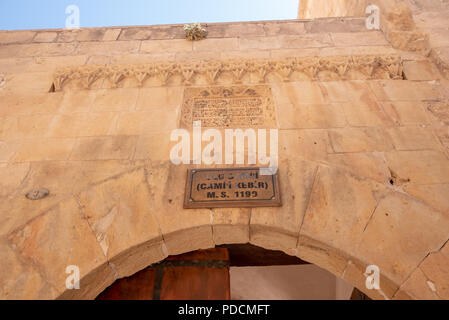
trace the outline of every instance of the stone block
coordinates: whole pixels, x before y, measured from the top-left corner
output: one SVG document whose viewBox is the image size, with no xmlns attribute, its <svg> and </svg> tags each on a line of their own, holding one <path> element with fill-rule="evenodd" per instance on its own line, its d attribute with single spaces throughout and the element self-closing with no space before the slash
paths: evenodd
<svg viewBox="0 0 449 320">
<path fill-rule="evenodd" d="M 152 206 L 160 225 L 161 230 L 169 255 L 174 255 L 186 252 L 214 247 L 211 220 L 212 222 L 212 214 L 210 209 L 183 209 L 184 193 L 187 174 L 187 170 L 186 166 L 177 166 L 168 161 L 163 162 L 152 162 L 152 165 L 147 167 L 147 179 L 151 194 Z"/>
<path fill-rule="evenodd" d="M 185 88 L 179 87 L 155 87 L 153 88 L 143 88 L 139 90 L 139 94 L 137 102 L 136 110 L 141 111 L 150 111 L 154 109 L 159 109 L 164 108 L 169 109 L 180 108 L 182 101 L 182 96 Z"/>
<path fill-rule="evenodd" d="M 436 80 L 442 78 L 436 66 L 432 64 L 428 61 L 406 61 L 403 63 L 405 79 L 410 80 Z"/>
<path fill-rule="evenodd" d="M 338 169 L 325 167 L 320 167 L 311 194 L 309 203 L 302 223 L 300 235 L 322 242 L 331 247 L 337 248 L 348 253 L 354 254 L 354 246 L 361 241 L 365 229 L 378 203 L 379 198 L 384 194 L 385 188 L 382 184 L 356 177 Z M 340 214 L 344 211 L 344 215 Z"/>
<path fill-rule="evenodd" d="M 58 290 L 53 287 L 42 275 L 39 271 L 35 269 L 29 264 L 23 263 L 20 255 L 11 248 L 5 240 L 0 241 L 0 258 L 2 262 L 0 266 L 0 298 L 3 300 L 34 300 L 39 299 L 43 300 L 50 299 L 55 299 L 59 294 Z"/>
<path fill-rule="evenodd" d="M 438 89 L 438 85 L 434 83 L 426 82 L 402 81 L 387 80 L 385 81 L 376 81 L 370 83 L 372 89 L 378 100 L 385 101 L 413 101 L 438 100 L 440 96 Z"/>
<path fill-rule="evenodd" d="M 187 52 L 191 52 L 193 49 L 193 42 L 189 41 L 185 39 L 176 39 L 172 40 L 154 40 L 142 41 L 140 49 L 140 53 L 168 53 Z"/>
<path fill-rule="evenodd" d="M 293 254 L 292 250 L 295 250 L 297 243 L 298 235 L 309 200 L 310 195 L 315 178 L 317 167 L 314 163 L 298 159 L 292 159 L 288 160 L 282 160 L 279 166 L 279 178 L 282 197 L 282 207 L 265 208 L 251 208 L 250 235 L 250 241 L 254 244 L 263 244 L 263 247 L 270 246 L 273 250 L 275 244 L 283 250 Z"/>
<path fill-rule="evenodd" d="M 394 148 L 392 142 L 388 139 L 389 137 L 385 131 L 378 128 L 373 127 L 371 128 L 352 128 L 332 129 L 328 131 L 333 150 L 338 153 L 353 152 L 376 152 L 389 151 Z"/>
<path fill-rule="evenodd" d="M 67 160 L 75 144 L 75 139 L 44 138 L 46 139 L 28 139 L 23 141 L 11 161 L 16 162 L 43 161 L 45 160 L 50 161 L 63 160 Z"/>
<path fill-rule="evenodd" d="M 333 41 L 328 33 L 317 33 L 315 34 L 308 34 L 296 36 L 292 36 L 288 35 L 278 37 L 280 42 L 280 48 L 292 48 L 299 49 L 308 48 L 312 48 L 333 47 L 334 45 Z"/>
<path fill-rule="evenodd" d="M 425 150 L 421 151 L 410 151 L 390 152 L 385 154 L 386 159 L 389 167 L 400 179 L 416 184 L 449 183 L 449 162 L 443 153 L 435 151 Z"/>
<path fill-rule="evenodd" d="M 212 211 L 212 216 L 213 220 L 212 224 L 213 232 L 213 240 L 216 245 L 240 243 L 248 243 L 250 239 L 249 236 L 249 226 L 251 214 L 251 209 L 239 208 L 214 208 Z"/>
<path fill-rule="evenodd" d="M 302 130 L 283 130 L 279 131 L 279 159 L 287 159 L 291 158 L 288 153 L 295 149 L 295 157 L 301 159 L 322 161 L 327 158 L 328 153 L 332 153 L 332 149 L 327 131 L 318 129 L 306 129 Z"/>
<path fill-rule="evenodd" d="M 79 138 L 70 156 L 70 160 L 123 160 L 132 159 L 137 141 L 137 137 L 133 136 L 116 136 L 112 137 L 99 137 Z"/>
<path fill-rule="evenodd" d="M 370 264 L 377 265 L 386 276 L 396 283 L 403 283 L 411 273 L 430 252 L 440 247 L 447 239 L 447 231 L 449 227 L 449 217 L 417 201 L 399 193 L 391 193 L 380 201 L 373 214 L 364 232 L 356 253 Z"/>
<path fill-rule="evenodd" d="M 11 31 L 9 32 L 4 32 L 0 33 L 0 44 L 5 45 L 3 44 L 20 43 L 31 42 L 34 37 L 35 37 L 36 33 L 37 32 L 31 31 Z"/>
<path fill-rule="evenodd" d="M 139 90 L 136 88 L 119 88 L 111 90 L 103 89 L 98 91 L 96 95 L 90 110 L 93 112 L 118 111 L 130 111 L 135 109 L 136 104 Z"/>
<path fill-rule="evenodd" d="M 170 158 L 170 149 L 174 146 L 176 142 L 171 142 L 170 139 L 171 131 L 167 131 L 165 132 L 156 132 L 151 134 L 145 135 L 140 135 L 138 139 L 135 154 L 134 159 L 138 160 L 149 159 L 153 161 L 168 161 Z"/>
<path fill-rule="evenodd" d="M 350 173 L 355 176 L 370 179 L 381 183 L 385 183 L 390 180 L 391 175 L 382 153 L 372 152 L 374 153 L 345 153 L 329 154 L 326 160 L 327 163 Z"/>
<path fill-rule="evenodd" d="M 140 41 L 109 41 L 104 42 L 81 42 L 76 49 L 76 54 L 87 55 L 97 54 L 111 55 L 116 54 L 133 53 L 137 53 L 141 44 Z"/>
<path fill-rule="evenodd" d="M 437 150 L 440 148 L 440 144 L 434 136 L 430 129 L 426 129 L 421 127 L 400 127 L 398 128 L 388 128 L 387 131 L 390 136 L 394 146 L 396 150 Z"/>
<path fill-rule="evenodd" d="M 37 43 L 46 42 L 54 42 L 56 39 L 58 35 L 58 33 L 56 32 L 41 32 L 37 33 L 33 40 L 33 42 L 39 42 Z"/>
<path fill-rule="evenodd" d="M 342 108 L 340 104 L 304 104 L 297 102 L 294 104 L 286 104 L 278 106 L 278 117 L 281 129 L 308 129 L 331 128 L 346 127 L 346 119 Z"/>
<path fill-rule="evenodd" d="M 105 283 L 109 284 L 114 278 L 113 272 L 108 265 L 105 257 L 86 220 L 84 220 L 77 202 L 72 197 L 60 203 L 45 214 L 38 217 L 8 236 L 9 240 L 15 245 L 18 254 L 32 265 L 36 265 L 44 276 L 46 281 L 60 292 L 66 291 L 66 267 L 75 265 L 79 267 L 82 278 L 97 268 L 105 270 L 102 277 L 91 279 L 91 283 L 79 283 L 82 289 L 76 294 L 81 296 L 90 290 L 89 288 L 98 286 L 102 288 Z"/>
<path fill-rule="evenodd" d="M 193 51 L 207 51 L 209 52 L 214 51 L 220 51 L 218 52 L 227 51 L 232 51 L 239 50 L 239 38 L 212 39 L 211 39 L 205 39 L 198 41 L 193 41 Z M 183 40 L 186 41 L 188 40 Z"/>
<path fill-rule="evenodd" d="M 391 118 L 393 122 L 399 125 L 405 126 L 412 125 L 428 124 L 429 120 L 427 115 L 425 111 L 425 103 L 420 102 L 408 101 L 397 101 L 391 102 L 385 101 L 381 103 L 384 111 Z"/>
<path fill-rule="evenodd" d="M 367 32 L 362 32 L 340 33 L 331 33 L 331 37 L 336 47 L 341 47 L 364 46 L 362 45 L 371 46 L 388 46 L 389 42 L 385 38 L 384 33 L 380 31 L 369 31 Z"/>
<path fill-rule="evenodd" d="M 79 202 L 83 213 L 103 251 L 109 261 L 129 250 L 127 256 L 134 256 L 131 249 L 144 244 L 148 245 L 163 241 L 150 199 L 150 192 L 146 183 L 144 168 L 139 169 L 114 177 L 87 189 L 79 194 Z M 113 263 L 121 278 L 129 272 L 122 273 L 120 264 Z M 151 261 L 147 261 L 147 265 L 164 259 L 162 255 Z M 133 265 L 131 261 L 119 260 L 129 265 Z"/>
<path fill-rule="evenodd" d="M 449 283 L 448 272 L 447 268 L 449 261 L 449 257 L 440 252 L 435 252 L 426 257 L 426 259 L 421 263 L 420 268 L 428 280 L 427 279 L 427 283 L 432 291 L 437 294 L 438 297 L 445 300 L 449 300 Z"/>
</svg>

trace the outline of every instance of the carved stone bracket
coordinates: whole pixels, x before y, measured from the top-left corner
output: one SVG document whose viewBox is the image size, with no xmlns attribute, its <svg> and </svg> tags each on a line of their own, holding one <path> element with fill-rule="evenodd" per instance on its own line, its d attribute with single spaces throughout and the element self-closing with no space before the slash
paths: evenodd
<svg viewBox="0 0 449 320">
<path fill-rule="evenodd" d="M 233 84 L 239 84 L 243 82 L 245 77 L 249 76 L 258 83 L 266 83 L 268 75 L 275 75 L 272 79 L 285 82 L 295 80 L 300 74 L 304 78 L 311 81 L 384 79 L 403 79 L 402 66 L 402 59 L 395 55 L 362 55 L 360 56 L 295 57 L 276 59 L 246 59 L 224 60 L 173 62 L 151 62 L 146 64 L 130 65 L 91 65 L 61 68 L 54 73 L 54 86 L 56 91 L 61 91 L 68 82 L 76 81 L 85 89 L 91 88 L 93 83 L 100 79 L 108 79 L 111 87 L 115 88 L 125 79 L 132 78 L 136 80 L 136 86 L 142 86 L 147 79 L 154 78 L 158 80 L 161 85 L 167 85 L 171 78 L 178 76 L 184 86 L 195 85 L 195 78 L 202 77 L 210 86 L 219 83 L 221 78 L 226 78 Z"/>
</svg>

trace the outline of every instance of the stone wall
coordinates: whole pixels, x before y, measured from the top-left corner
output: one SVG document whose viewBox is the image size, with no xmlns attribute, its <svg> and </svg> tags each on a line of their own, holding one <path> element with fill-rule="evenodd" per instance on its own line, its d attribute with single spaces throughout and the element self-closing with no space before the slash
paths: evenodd
<svg viewBox="0 0 449 320">
<path fill-rule="evenodd" d="M 348 17 L 352 16 L 357 17 L 364 16 L 366 8 L 368 4 L 368 0 L 300 0 L 298 16 L 299 19 L 313 19 L 317 18 L 338 17 Z"/>
<path fill-rule="evenodd" d="M 217 24 L 208 25 L 209 38 L 195 43 L 183 39 L 182 25 L 97 29 L 0 32 L 0 72 L 3 80 L 0 93 L 0 298 L 8 299 L 94 298 L 116 279 L 132 274 L 171 255 L 227 243 L 250 243 L 296 255 L 339 276 L 374 298 L 448 298 L 449 222 L 449 157 L 447 84 L 433 61 L 418 53 L 394 49 L 382 31 L 366 31 L 364 18 Z M 170 133 L 181 126 L 185 91 L 189 87 L 228 88 L 233 92 L 264 85 L 263 96 L 273 102 L 273 112 L 268 114 L 270 126 L 279 129 L 280 176 L 283 204 L 281 208 L 224 209 L 182 209 L 187 165 L 176 166 L 169 161 Z M 381 292 L 365 289 L 365 267 L 372 264 L 379 265 L 381 272 Z M 65 290 L 67 265 L 79 265 L 82 275 L 81 290 Z M 27 191 L 46 187 L 51 195 L 33 202 L 25 197 Z"/>
</svg>

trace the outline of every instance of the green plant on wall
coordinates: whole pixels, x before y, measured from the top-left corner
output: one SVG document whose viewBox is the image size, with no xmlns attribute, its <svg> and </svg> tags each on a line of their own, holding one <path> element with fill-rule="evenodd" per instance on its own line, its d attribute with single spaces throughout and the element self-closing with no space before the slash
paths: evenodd
<svg viewBox="0 0 449 320">
<path fill-rule="evenodd" d="M 190 24 L 185 24 L 184 26 L 184 30 L 186 34 L 186 37 L 188 40 L 195 41 L 201 40 L 206 38 L 208 33 L 206 29 L 202 27 L 200 23 L 194 23 Z"/>
</svg>

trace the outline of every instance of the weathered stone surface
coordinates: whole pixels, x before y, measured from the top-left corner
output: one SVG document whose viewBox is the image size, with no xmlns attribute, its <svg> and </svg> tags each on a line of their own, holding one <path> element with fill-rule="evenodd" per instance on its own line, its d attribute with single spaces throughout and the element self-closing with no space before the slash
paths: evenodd
<svg viewBox="0 0 449 320">
<path fill-rule="evenodd" d="M 53 138 L 49 138 L 47 139 L 28 139 L 23 141 L 15 154 L 12 159 L 13 162 L 44 161 L 67 160 L 69 157 L 75 144 L 75 140 L 69 138 L 65 139 Z"/>
<path fill-rule="evenodd" d="M 349 172 L 358 177 L 368 178 L 381 183 L 384 183 L 390 179 L 390 173 L 386 162 L 382 154 L 374 152 L 372 153 L 350 153 L 328 154 L 326 161 L 333 166 L 337 167 Z"/>
<path fill-rule="evenodd" d="M 297 159 L 290 159 L 289 161 L 285 160 L 279 164 L 279 179 L 280 181 L 283 206 L 274 208 L 251 208 L 250 235 L 250 242 L 257 245 L 278 250 L 282 250 L 290 254 L 294 254 L 296 248 L 299 230 L 305 214 L 316 173 L 317 165 L 313 163 Z"/>
<path fill-rule="evenodd" d="M 126 161 L 109 161 L 93 161 L 83 162 L 65 161 L 51 162 L 45 161 L 32 163 L 28 174 L 22 183 L 21 190 L 26 191 L 41 186 L 50 190 L 51 195 L 69 195 L 78 193 L 92 185 L 97 184 L 101 182 L 124 173 L 131 170 L 142 163 Z"/>
<path fill-rule="evenodd" d="M 385 155 L 389 168 L 397 174 L 400 178 L 411 181 L 411 183 L 420 184 L 445 183 L 449 183 L 449 160 L 443 155 L 445 154 L 435 151 L 426 151 L 406 151 L 386 153 Z"/>
<path fill-rule="evenodd" d="M 24 262 L 22 257 L 17 252 L 10 247 L 12 246 L 3 239 L 0 243 L 0 257 L 2 262 L 0 266 L 0 295 L 2 299 L 15 300 L 55 299 L 58 295 L 58 291 L 53 287 L 52 287 L 38 270 L 34 269 L 32 265 Z"/>
<path fill-rule="evenodd" d="M 430 184 L 424 185 L 408 184 L 404 187 L 404 191 L 410 195 L 424 202 L 428 205 L 440 211 L 445 213 L 449 213 L 449 199 L 447 196 L 449 193 L 449 184 Z"/>
<path fill-rule="evenodd" d="M 10 117 L 5 118 L 3 124 L 4 125 L 3 138 L 7 140 L 14 139 L 20 139 L 36 137 L 42 137 L 46 135 L 47 130 L 50 125 L 52 121 L 53 117 L 52 115 L 21 115 L 23 116 Z"/>
<path fill-rule="evenodd" d="M 136 105 L 136 110 L 141 111 L 150 111 L 154 109 L 172 109 L 181 106 L 184 88 L 180 87 L 158 87 L 154 88 L 143 88 L 139 90 L 139 94 L 138 99 Z"/>
<path fill-rule="evenodd" d="M 308 33 L 323 33 L 327 32 L 332 33 L 338 33 L 357 32 L 365 29 L 365 19 L 361 18 L 354 18 L 352 19 L 318 19 L 305 22 L 304 21 L 305 29 Z"/>
<path fill-rule="evenodd" d="M 335 0 L 330 3 L 325 0 L 305 0 L 300 3 L 298 14 L 299 19 L 309 19 L 327 17 L 359 16 L 362 16 L 366 7 L 366 0 L 356 0 L 352 1 L 342 0 Z"/>
<path fill-rule="evenodd" d="M 370 84 L 377 98 L 382 101 L 386 100 L 391 101 L 409 101 L 432 100 L 438 100 L 440 96 L 438 89 L 438 85 L 434 83 L 424 82 L 402 81 L 377 81 Z"/>
<path fill-rule="evenodd" d="M 134 88 L 129 89 L 127 88 L 120 88 L 113 90 L 99 90 L 91 107 L 91 111 L 95 112 L 114 111 L 129 111 L 134 110 L 136 103 L 138 95 L 138 90 Z"/>
<path fill-rule="evenodd" d="M 372 152 L 389 151 L 393 149 L 393 145 L 385 131 L 375 127 L 371 128 L 353 128 L 335 129 L 329 130 L 329 137 L 334 151 L 338 153 L 351 152 Z"/>
<path fill-rule="evenodd" d="M 425 103 L 420 102 L 408 101 L 396 101 L 394 102 L 382 102 L 383 109 L 388 116 L 398 125 L 402 125 L 405 126 L 409 125 L 428 124 L 429 120 L 424 108 L 425 108 Z"/>
<path fill-rule="evenodd" d="M 137 251 L 139 246 L 149 246 L 162 241 L 162 237 L 158 223 L 155 216 L 150 197 L 150 192 L 147 186 L 144 168 L 143 167 L 134 171 L 113 177 L 80 193 L 78 198 L 84 217 L 91 227 L 104 254 L 117 270 L 119 277 L 130 275 L 129 270 L 137 271 L 164 258 L 162 254 L 154 256 L 150 255 L 148 260 L 139 262 L 139 266 L 133 266 L 134 261 L 123 259 L 119 263 L 115 261 L 116 257 L 121 255 L 127 251 Z M 138 260 L 146 260 L 141 258 Z"/>
<path fill-rule="evenodd" d="M 33 43 L 31 44 L 5 45 L 0 47 L 0 57 L 9 57 L 13 56 L 22 57 L 51 56 L 69 55 L 73 53 L 76 47 L 75 43 Z"/>
<path fill-rule="evenodd" d="M 449 299 L 449 280 L 446 267 L 449 261 L 449 257 L 440 252 L 435 252 L 437 253 L 432 253 L 421 263 L 420 268 L 426 277 L 433 285 L 430 285 L 432 291 L 436 293 L 438 297 L 445 300 Z"/>
<path fill-rule="evenodd" d="M 251 215 L 251 209 L 233 208 L 214 208 L 212 211 L 212 224 L 213 240 L 215 245 L 239 243 L 248 243 L 250 240 L 250 235 L 249 226 Z"/>
<path fill-rule="evenodd" d="M 30 164 L 26 163 L 20 164 L 12 164 L 5 166 L 0 166 L 0 199 L 8 196 L 18 189 L 20 185 L 23 181 L 30 169 Z"/>
<path fill-rule="evenodd" d="M 305 26 L 307 26 L 307 24 L 294 22 L 296 23 L 284 23 L 275 22 L 271 23 L 265 23 L 264 26 L 265 31 L 265 35 L 270 36 L 276 36 L 280 34 L 291 35 L 295 35 L 302 34 L 306 32 Z"/>
<path fill-rule="evenodd" d="M 192 42 L 190 42 L 184 39 L 176 39 L 174 40 L 159 40 L 143 41 L 140 48 L 140 52 L 145 53 L 162 52 L 160 51 L 169 52 L 189 52 L 193 50 L 193 46 Z"/>
<path fill-rule="evenodd" d="M 66 287 L 66 268 L 71 265 L 79 266 L 82 278 L 97 268 L 106 271 L 105 277 L 99 277 L 84 286 L 82 281 L 80 285 L 82 289 L 76 294 L 81 297 L 97 286 L 97 290 L 103 288 L 111 283 L 114 278 L 114 273 L 106 263 L 106 259 L 87 222 L 82 217 L 78 203 L 71 198 L 60 203 L 41 216 L 37 217 L 28 224 L 11 233 L 8 238 L 13 244 L 17 253 L 25 261 L 39 269 L 45 280 L 60 292 L 64 291 Z"/>
<path fill-rule="evenodd" d="M 432 149 L 437 150 L 440 146 L 438 142 L 433 134 L 429 129 L 425 129 L 421 127 L 401 127 L 399 128 L 389 128 L 387 132 L 390 136 L 394 146 L 396 150 L 427 150 Z"/>
<path fill-rule="evenodd" d="M 323 94 L 318 84 L 313 82 L 293 82 L 295 83 L 278 84 L 274 84 L 272 87 L 273 94 L 276 102 L 279 104 L 294 104 L 298 103 L 305 104 L 325 104 L 326 102 Z"/>
<path fill-rule="evenodd" d="M 342 277 L 344 280 L 352 284 L 373 299 L 380 300 L 387 300 L 391 299 L 398 290 L 398 286 L 384 274 L 381 269 L 379 285 L 381 289 L 367 289 L 366 284 L 366 276 L 365 271 L 369 264 L 360 261 L 354 260 L 349 260 Z"/>
<path fill-rule="evenodd" d="M 295 150 L 295 157 L 310 160 L 326 160 L 328 153 L 332 153 L 332 148 L 329 139 L 328 132 L 325 130 L 311 130 L 307 129 L 305 130 L 281 130 L 279 133 L 279 157 L 281 160 L 290 158 L 287 154 L 288 150 Z"/>
<path fill-rule="evenodd" d="M 317 174 L 305 216 L 301 226 L 300 235 L 320 241 L 330 246 L 341 250 L 350 253 L 354 252 L 355 245 L 361 241 L 365 229 L 370 220 L 379 200 L 385 192 L 385 188 L 381 184 L 353 176 L 340 170 L 321 166 Z M 344 215 L 340 214 L 344 211 Z"/>
<path fill-rule="evenodd" d="M 239 48 L 239 39 L 237 38 L 228 38 L 226 39 L 206 39 L 199 41 L 193 42 L 193 50 L 196 51 L 229 51 L 238 50 Z M 186 41 L 187 43 L 187 40 L 183 40 Z"/>
<path fill-rule="evenodd" d="M 129 53 L 134 53 L 138 52 L 140 45 L 140 41 L 111 41 L 109 42 L 84 42 L 80 43 L 76 49 L 76 54 L 105 54 L 112 55 L 110 54 Z"/>
<path fill-rule="evenodd" d="M 365 17 L 310 20 L 208 24 L 209 36 L 204 42 L 186 41 L 182 25 L 14 32 L 0 32 L 0 127 L 0 298 L 94 298 L 116 278 L 130 275 L 170 255 L 230 243 L 251 243 L 300 257 L 330 271 L 364 291 L 366 265 L 377 264 L 381 269 L 381 292 L 364 292 L 374 299 L 447 298 L 447 243 L 448 218 L 449 152 L 448 84 L 444 73 L 449 57 L 445 30 L 439 23 L 447 20 L 446 7 L 434 7 L 438 1 L 414 1 L 412 12 L 398 0 L 396 8 L 388 6 L 392 1 L 379 0 L 382 14 L 382 31 L 365 31 Z M 181 127 L 183 96 L 192 87 L 254 86 L 261 81 L 273 94 L 272 114 L 263 111 L 266 127 L 279 129 L 280 181 L 284 206 L 279 208 L 187 210 L 183 208 L 186 169 L 198 166 L 172 165 L 169 160 L 171 130 Z M 65 290 L 66 264 L 80 264 L 82 278 L 80 291 Z M 41 200 L 31 201 L 25 197 L 27 191 L 46 187 L 51 193 Z M 244 129 L 252 126 L 244 122 L 238 126 Z M 243 113 L 260 112 L 260 107 Z"/>
<path fill-rule="evenodd" d="M 9 161 L 14 155 L 19 146 L 19 143 L 14 141 L 9 141 L 7 142 L 0 142 L 0 163 L 5 163 Z M 1 119 L 0 122 L 1 124 Z"/>
<path fill-rule="evenodd" d="M 342 251 L 337 248 L 332 247 L 318 240 L 312 239 L 306 236 L 300 235 L 298 240 L 298 244 L 297 251 L 296 255 L 303 260 L 318 265 L 323 268 L 341 278 L 346 267 L 349 258 L 348 254 Z"/>
<path fill-rule="evenodd" d="M 404 63 L 404 73 L 407 80 L 432 80 L 439 79 L 441 76 L 435 65 L 434 65 L 427 61 L 408 61 Z"/>
<path fill-rule="evenodd" d="M 379 31 L 370 31 L 366 32 L 346 33 L 334 33 L 331 35 L 333 42 L 337 47 L 343 46 L 356 46 L 371 45 L 369 46 L 378 45 L 378 46 L 389 45 L 383 33 Z"/>
<path fill-rule="evenodd" d="M 152 166 L 147 168 L 147 179 L 151 195 L 152 206 L 160 226 L 169 255 L 174 255 L 195 250 L 214 247 L 212 228 L 212 214 L 210 209 L 195 209 L 183 210 L 184 192 L 187 174 L 187 168 L 184 166 L 176 166 L 167 161 L 164 162 L 154 162 Z"/>
<path fill-rule="evenodd" d="M 281 129 L 302 129 L 337 128 L 346 126 L 346 121 L 341 104 L 335 104 L 319 105 L 311 104 L 313 105 L 296 103 L 292 105 L 290 104 L 280 105 L 278 109 L 279 112 L 278 117 Z"/>
<path fill-rule="evenodd" d="M 396 294 L 394 299 L 398 299 L 403 300 L 408 298 L 424 300 L 435 300 L 439 298 L 432 289 L 433 287 L 433 283 L 429 283 L 429 281 L 419 267 L 417 268 L 404 283 Z"/>
<path fill-rule="evenodd" d="M 325 33 L 317 33 L 315 34 L 309 34 L 297 36 L 284 36 L 279 39 L 280 43 L 279 45 L 284 48 L 319 48 L 333 46 L 334 44 L 329 34 Z M 241 49 L 245 49 L 241 43 Z"/>
<path fill-rule="evenodd" d="M 58 35 L 56 32 L 41 32 L 37 33 L 33 40 L 33 42 L 51 42 L 55 41 Z"/>
<path fill-rule="evenodd" d="M 357 252 L 367 262 L 378 266 L 385 275 L 397 283 L 402 283 L 426 256 L 430 252 L 440 248 L 447 239 L 447 231 L 449 227 L 449 217 L 425 205 L 420 202 L 398 193 L 392 193 L 380 201 L 364 231 Z"/>
<path fill-rule="evenodd" d="M 122 113 L 119 118 L 117 124 L 117 133 L 120 135 L 131 135 L 148 134 L 160 132 L 168 132 L 169 130 L 173 130 L 177 128 L 177 120 L 176 113 L 169 109 L 165 108 L 163 109 L 153 109 L 148 112 L 132 112 Z"/>
<path fill-rule="evenodd" d="M 70 160 L 126 160 L 132 159 L 137 141 L 137 137 L 133 136 L 113 136 L 111 137 L 84 138 L 80 138 L 74 146 L 70 156 Z"/>
<path fill-rule="evenodd" d="M 28 42 L 32 40 L 35 36 L 37 34 L 33 31 L 17 31 L 15 32 L 4 32 L 0 33 L 0 44 L 20 43 L 24 42 Z"/>
</svg>

